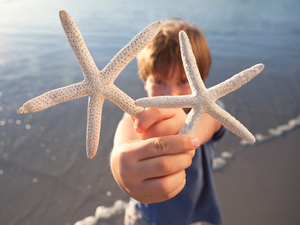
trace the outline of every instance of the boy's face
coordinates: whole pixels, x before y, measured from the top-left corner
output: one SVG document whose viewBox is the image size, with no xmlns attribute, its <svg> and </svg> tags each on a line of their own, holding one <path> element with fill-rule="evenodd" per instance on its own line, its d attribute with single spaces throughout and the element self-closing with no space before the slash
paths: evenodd
<svg viewBox="0 0 300 225">
<path fill-rule="evenodd" d="M 151 75 L 148 76 L 146 80 L 145 85 L 144 87 L 149 97 L 162 96 L 167 95 L 171 96 L 186 95 L 192 94 L 192 92 L 185 74 L 183 70 L 181 68 L 178 63 L 173 63 L 175 64 L 171 65 L 166 76 L 163 76 L 159 74 Z"/>
</svg>

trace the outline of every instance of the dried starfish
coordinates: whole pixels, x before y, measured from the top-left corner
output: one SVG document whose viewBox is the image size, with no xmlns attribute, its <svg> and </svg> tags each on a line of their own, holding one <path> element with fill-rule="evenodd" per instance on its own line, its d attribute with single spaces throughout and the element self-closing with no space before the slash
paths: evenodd
<svg viewBox="0 0 300 225">
<path fill-rule="evenodd" d="M 181 31 L 179 35 L 182 59 L 186 75 L 193 93 L 191 95 L 173 96 L 162 96 L 138 99 L 135 102 L 137 106 L 145 107 L 174 108 L 193 108 L 189 114 L 185 123 L 180 132 L 180 134 L 193 134 L 195 131 L 204 113 L 208 113 L 222 124 L 229 130 L 250 143 L 255 143 L 255 137 L 237 120 L 215 103 L 216 100 L 237 89 L 249 81 L 257 75 L 263 70 L 264 66 L 263 64 L 258 64 L 237 74 L 229 79 L 208 89 L 205 86 L 199 72 L 189 39 L 185 32 Z"/>
<path fill-rule="evenodd" d="M 37 112 L 43 110 L 60 103 L 86 96 L 89 96 L 88 111 L 87 117 L 86 150 L 88 158 L 93 158 L 97 151 L 100 135 L 101 120 L 102 108 L 104 100 L 108 99 L 113 102 L 125 111 L 134 117 L 143 109 L 135 105 L 132 99 L 113 84 L 119 74 L 126 66 L 154 37 L 162 26 L 160 20 L 149 25 L 138 34 L 123 48 L 117 53 L 102 71 L 99 71 L 87 47 L 79 30 L 70 15 L 64 11 L 59 11 L 60 19 L 68 41 L 76 57 L 84 75 L 84 80 L 78 83 L 50 91 L 35 98 L 25 103 L 20 109 L 21 113 Z"/>
</svg>

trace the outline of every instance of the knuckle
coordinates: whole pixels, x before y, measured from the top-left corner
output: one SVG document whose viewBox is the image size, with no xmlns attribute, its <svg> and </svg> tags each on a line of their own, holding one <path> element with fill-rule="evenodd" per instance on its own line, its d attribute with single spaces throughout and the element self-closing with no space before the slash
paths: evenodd
<svg viewBox="0 0 300 225">
<path fill-rule="evenodd" d="M 160 159 L 157 163 L 157 170 L 163 173 L 167 173 L 171 170 L 172 166 L 169 160 L 163 159 L 161 161 Z"/>
<path fill-rule="evenodd" d="M 163 154 L 167 151 L 167 147 L 164 141 L 160 138 L 155 138 L 154 142 L 153 143 L 154 146 L 153 147 L 158 155 L 162 155 Z"/>
<path fill-rule="evenodd" d="M 127 154 L 125 153 L 121 153 L 120 156 L 120 176 L 124 179 L 126 179 L 129 172 L 127 167 L 125 163 L 123 162 L 126 162 Z"/>
<path fill-rule="evenodd" d="M 120 178 L 124 181 L 129 180 L 133 180 L 131 179 L 134 172 L 129 165 L 131 160 L 130 159 L 130 153 L 126 151 L 124 151 L 120 153 L 119 160 L 119 170 Z"/>
<path fill-rule="evenodd" d="M 122 166 L 123 162 L 127 162 L 129 158 L 128 153 L 129 152 L 123 151 L 121 153 L 120 151 L 120 156 L 119 156 L 121 164 Z"/>
</svg>

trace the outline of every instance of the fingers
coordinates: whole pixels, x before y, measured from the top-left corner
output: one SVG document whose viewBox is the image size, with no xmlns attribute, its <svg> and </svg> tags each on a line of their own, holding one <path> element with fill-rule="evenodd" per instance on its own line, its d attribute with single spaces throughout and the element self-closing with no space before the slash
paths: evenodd
<svg viewBox="0 0 300 225">
<path fill-rule="evenodd" d="M 184 170 L 180 171 L 180 172 L 167 176 L 151 179 L 146 180 L 139 185 L 138 189 L 143 191 L 141 192 L 146 193 L 148 194 L 144 194 L 142 199 L 139 200 L 141 200 L 145 203 L 149 204 L 159 202 L 165 201 L 174 197 L 183 189 L 186 183 L 186 175 Z M 138 199 L 138 194 L 137 197 Z"/>
<path fill-rule="evenodd" d="M 151 108 L 146 109 L 139 114 L 134 122 L 134 128 L 139 137 L 144 140 L 149 138 L 169 135 L 178 134 L 181 128 L 182 127 L 187 116 L 182 109 L 164 109 Z"/>
<path fill-rule="evenodd" d="M 123 191 L 139 201 L 146 203 L 150 203 L 164 201 L 178 194 L 185 185 L 185 169 L 191 165 L 194 154 L 195 148 L 199 147 L 200 143 L 198 139 L 189 135 L 173 135 L 169 136 L 159 137 L 145 140 L 126 142 L 117 149 L 113 150 L 111 158 L 111 166 L 114 177 Z"/>
<path fill-rule="evenodd" d="M 117 165 L 119 165 L 122 179 L 129 184 L 134 184 L 141 183 L 147 180 L 171 175 L 184 170 L 191 165 L 194 154 L 194 150 L 201 144 L 197 138 L 187 135 L 174 135 L 164 137 L 156 138 L 128 143 L 122 146 L 123 149 L 118 161 Z"/>
<path fill-rule="evenodd" d="M 139 161 L 140 161 L 165 155 L 177 154 L 190 151 L 195 149 L 199 147 L 200 143 L 199 139 L 195 137 L 188 135 L 173 135 L 169 136 L 166 136 L 148 139 L 141 142 L 137 142 L 136 145 L 137 144 L 136 148 L 141 150 L 137 151 L 133 151 L 132 154 L 134 154 L 133 158 L 134 158 Z"/>
<path fill-rule="evenodd" d="M 151 203 L 164 201 L 173 197 L 181 191 L 185 184 L 185 169 L 191 165 L 193 157 L 195 153 L 195 149 L 199 147 L 200 143 L 199 139 L 190 135 L 177 135 L 186 119 L 186 115 L 182 109 L 146 109 L 139 113 L 136 118 L 132 118 L 137 134 L 143 137 L 139 140 L 133 139 L 124 143 L 112 151 L 111 159 L 111 166 L 113 174 L 117 182 L 123 191 L 140 202 L 147 203 Z"/>
<path fill-rule="evenodd" d="M 134 128 L 137 133 L 142 133 L 152 125 L 157 122 L 167 119 L 173 116 L 172 110 L 161 110 L 157 108 L 150 108 L 146 109 L 140 113 L 138 115 L 136 119 L 134 124 Z"/>
<path fill-rule="evenodd" d="M 151 158 L 143 161 L 137 164 L 137 168 L 136 169 L 143 172 L 141 180 L 145 178 L 149 179 L 156 178 L 166 176 L 177 173 L 188 168 L 191 164 L 194 153 L 184 152 L 184 153 L 168 155 L 154 158 Z"/>
</svg>

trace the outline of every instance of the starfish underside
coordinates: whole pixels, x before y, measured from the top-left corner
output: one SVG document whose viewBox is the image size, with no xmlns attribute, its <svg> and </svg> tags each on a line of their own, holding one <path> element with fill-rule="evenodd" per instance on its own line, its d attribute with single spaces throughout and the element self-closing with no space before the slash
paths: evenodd
<svg viewBox="0 0 300 225">
<path fill-rule="evenodd" d="M 78 83 L 50 91 L 39 96 L 25 103 L 20 109 L 20 113 L 28 113 L 41 111 L 57 104 L 86 96 L 89 96 L 87 117 L 86 150 L 88 158 L 93 158 L 97 151 L 100 135 L 102 108 L 104 100 L 107 99 L 113 102 L 126 112 L 134 117 L 144 109 L 135 105 L 134 100 L 127 95 L 113 84 L 114 81 L 120 73 L 127 65 L 156 35 L 161 26 L 160 20 L 149 25 L 138 34 L 123 48 L 115 55 L 102 71 L 99 71 L 89 51 L 79 30 L 70 15 L 64 11 L 60 11 L 59 16 L 68 41 L 83 72 L 84 80 Z"/>
<path fill-rule="evenodd" d="M 192 108 L 180 132 L 180 134 L 193 134 L 195 131 L 204 113 L 208 113 L 210 115 L 231 131 L 248 142 L 253 143 L 255 142 L 255 138 L 249 131 L 249 130 L 227 112 L 220 107 L 214 101 L 239 88 L 257 75 L 263 70 L 264 66 L 263 64 L 258 64 L 235 75 L 229 79 L 208 89 L 206 89 L 197 66 L 190 42 L 185 32 L 181 31 L 179 35 L 182 59 L 186 75 L 193 93 L 191 95 L 173 96 L 162 96 L 147 98 L 142 98 L 135 101 L 136 105 L 142 107 L 147 107 L 154 108 L 152 107 L 165 108 Z"/>
</svg>

